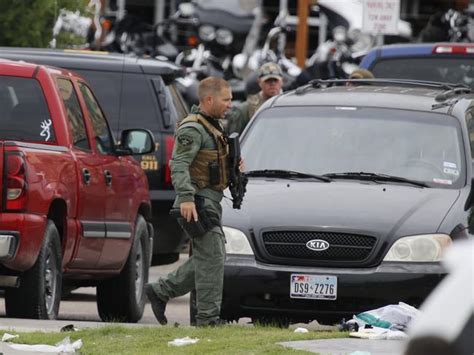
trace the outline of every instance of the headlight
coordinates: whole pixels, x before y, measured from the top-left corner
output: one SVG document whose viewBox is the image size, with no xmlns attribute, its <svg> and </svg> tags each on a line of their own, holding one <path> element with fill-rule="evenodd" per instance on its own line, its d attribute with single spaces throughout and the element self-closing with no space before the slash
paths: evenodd
<svg viewBox="0 0 474 355">
<path fill-rule="evenodd" d="M 250 245 L 246 236 L 242 231 L 232 228 L 223 226 L 223 230 L 225 235 L 226 241 L 226 253 L 231 254 L 235 254 L 254 255 L 253 251 Z"/>
<path fill-rule="evenodd" d="M 210 25 L 203 25 L 199 27 L 199 36 L 203 41 L 208 42 L 214 40 L 216 37 L 216 32 L 214 27 Z"/>
<path fill-rule="evenodd" d="M 394 243 L 385 257 L 383 261 L 412 262 L 433 262 L 440 261 L 444 252 L 452 243 L 450 236 L 443 234 L 430 234 L 426 235 L 421 235 L 405 237 L 401 238 Z"/>
<path fill-rule="evenodd" d="M 226 46 L 231 44 L 233 40 L 233 35 L 231 31 L 227 29 L 223 28 L 219 28 L 216 32 L 216 41 L 220 44 Z"/>
</svg>

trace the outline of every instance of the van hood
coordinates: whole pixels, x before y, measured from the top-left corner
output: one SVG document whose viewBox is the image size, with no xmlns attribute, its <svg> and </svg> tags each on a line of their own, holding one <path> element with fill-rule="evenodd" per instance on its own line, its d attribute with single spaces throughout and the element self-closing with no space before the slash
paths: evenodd
<svg viewBox="0 0 474 355">
<path fill-rule="evenodd" d="M 456 189 L 421 188 L 403 184 L 386 184 L 363 181 L 334 181 L 330 183 L 321 182 L 274 179 L 251 178 L 247 186 L 247 191 L 240 210 L 232 210 L 232 202 L 227 198 L 223 204 L 223 225 L 233 227 L 246 232 L 252 229 L 257 236 L 262 229 L 311 229 L 338 230 L 381 237 L 396 238 L 402 236 L 437 232 L 442 221 L 461 193 Z M 225 192 L 226 196 L 230 196 L 229 190 Z"/>
</svg>

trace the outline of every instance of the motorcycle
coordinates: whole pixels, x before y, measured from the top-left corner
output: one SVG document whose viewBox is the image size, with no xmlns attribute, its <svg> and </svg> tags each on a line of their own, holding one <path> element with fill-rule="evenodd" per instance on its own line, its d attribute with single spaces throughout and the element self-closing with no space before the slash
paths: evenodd
<svg viewBox="0 0 474 355">
<path fill-rule="evenodd" d="M 245 86 L 241 79 L 236 74 L 233 67 L 233 57 L 242 52 L 248 34 L 254 22 L 254 15 L 253 11 L 258 5 L 258 1 L 247 1 L 244 6 L 237 2 L 227 3 L 217 0 L 195 0 L 194 2 L 181 4 L 186 6 L 191 5 L 193 11 L 187 11 L 188 18 L 193 19 L 190 23 L 194 24 L 197 45 L 193 48 L 180 52 L 176 58 L 175 63 L 188 68 L 188 75 L 180 83 L 185 97 L 189 103 L 197 103 L 196 87 L 198 81 L 207 76 L 217 76 L 228 80 L 232 88 L 234 99 L 241 100 L 245 98 Z"/>
<path fill-rule="evenodd" d="M 447 12 L 438 12 L 431 16 L 427 24 L 420 32 L 418 39 L 419 42 L 474 42 L 474 13 L 467 10 L 463 12 L 458 11 L 450 8 Z"/>
<path fill-rule="evenodd" d="M 287 90 L 291 88 L 297 76 L 301 73 L 301 69 L 291 60 L 286 56 L 285 51 L 287 43 L 287 34 L 294 30 L 287 25 L 288 5 L 286 1 L 281 1 L 278 15 L 274 20 L 273 25 L 264 37 L 264 41 L 261 49 L 253 49 L 251 56 L 244 52 L 236 58 L 234 58 L 236 71 L 244 74 L 246 94 L 249 95 L 256 94 L 260 89 L 257 78 L 257 71 L 260 66 L 267 62 L 273 62 L 279 64 L 283 72 L 283 91 Z M 263 22 L 259 18 L 255 18 L 254 26 L 260 21 L 260 29 L 262 29 Z M 259 43 L 255 38 L 254 43 Z M 236 63 L 242 63 L 240 66 Z"/>
</svg>

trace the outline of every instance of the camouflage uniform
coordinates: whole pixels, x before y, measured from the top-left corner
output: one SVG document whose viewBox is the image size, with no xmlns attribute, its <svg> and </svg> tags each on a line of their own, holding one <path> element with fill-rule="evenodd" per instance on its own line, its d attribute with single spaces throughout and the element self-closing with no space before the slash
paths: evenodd
<svg viewBox="0 0 474 355">
<path fill-rule="evenodd" d="M 236 132 L 240 135 L 255 113 L 258 109 L 265 101 L 265 100 L 262 90 L 260 92 L 254 95 L 249 95 L 244 103 L 239 107 L 232 109 L 227 115 L 228 124 L 227 125 L 226 132 L 229 134 Z M 281 68 L 278 64 L 271 62 L 267 62 L 260 66 L 257 74 L 258 80 L 264 82 L 269 79 L 277 79 L 282 80 L 283 76 Z"/>
<path fill-rule="evenodd" d="M 238 107 L 234 108 L 228 113 L 226 117 L 228 121 L 227 126 L 227 133 L 230 134 L 236 132 L 240 135 L 254 114 L 258 109 L 264 102 L 264 100 L 261 91 L 257 94 L 248 96 L 246 101 Z"/>
<path fill-rule="evenodd" d="M 196 319 L 196 325 L 205 325 L 216 321 L 219 317 L 222 298 L 225 252 L 225 238 L 221 226 L 217 225 L 200 237 L 192 238 L 192 255 L 184 264 L 164 278 L 159 279 L 157 283 L 152 284 L 153 289 L 158 297 L 165 302 L 172 298 L 181 296 L 196 289 L 197 312 Z M 200 189 L 197 182 L 193 180 L 190 171 L 199 153 L 204 151 L 217 149 L 216 138 L 199 122 L 184 122 L 178 128 L 175 135 L 176 140 L 170 165 L 173 185 L 177 194 L 174 207 L 178 208 L 182 202 L 191 202 L 198 198 L 203 199 L 206 212 L 215 216 L 221 225 L 222 210 L 220 204 L 223 197 L 222 189 L 207 187 Z M 196 114 L 217 124 L 218 120 L 205 116 L 195 110 L 183 121 Z"/>
</svg>

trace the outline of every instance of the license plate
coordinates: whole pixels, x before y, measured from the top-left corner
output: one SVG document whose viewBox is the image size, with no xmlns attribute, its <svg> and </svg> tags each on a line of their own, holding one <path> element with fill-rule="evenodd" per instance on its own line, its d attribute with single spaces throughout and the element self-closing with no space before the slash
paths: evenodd
<svg viewBox="0 0 474 355">
<path fill-rule="evenodd" d="M 336 300 L 337 296 L 337 276 L 319 275 L 297 274 L 291 274 L 290 294 L 290 298 L 316 299 L 325 300 Z"/>
</svg>

